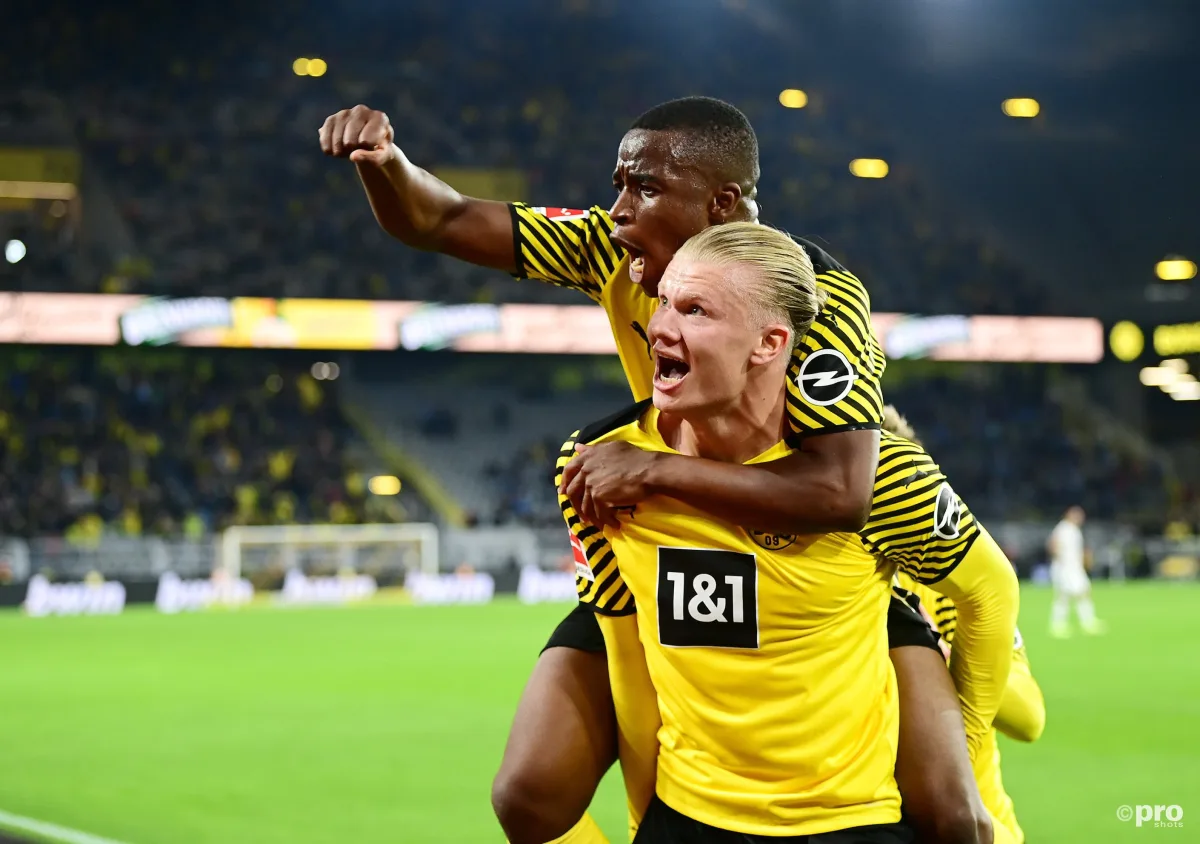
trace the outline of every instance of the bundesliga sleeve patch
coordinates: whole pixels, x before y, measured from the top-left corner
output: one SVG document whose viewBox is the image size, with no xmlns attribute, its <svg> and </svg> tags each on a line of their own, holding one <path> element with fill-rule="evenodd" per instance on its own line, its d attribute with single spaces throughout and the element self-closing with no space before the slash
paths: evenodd
<svg viewBox="0 0 1200 844">
<path fill-rule="evenodd" d="M 564 208 L 560 207 L 533 207 L 533 211 L 549 219 L 566 221 L 573 220 L 587 219 L 589 215 L 589 211 L 585 210 Z"/>
<path fill-rule="evenodd" d="M 590 582 L 595 582 L 595 576 L 587 560 L 586 553 L 581 541 L 574 533 L 570 533 L 569 537 L 574 559 L 576 576 Z"/>
<path fill-rule="evenodd" d="M 804 400 L 812 406 L 829 406 L 839 403 L 849 395 L 857 378 L 857 374 L 847 358 L 839 351 L 832 349 L 819 349 L 806 356 L 797 377 L 797 386 Z"/>
</svg>

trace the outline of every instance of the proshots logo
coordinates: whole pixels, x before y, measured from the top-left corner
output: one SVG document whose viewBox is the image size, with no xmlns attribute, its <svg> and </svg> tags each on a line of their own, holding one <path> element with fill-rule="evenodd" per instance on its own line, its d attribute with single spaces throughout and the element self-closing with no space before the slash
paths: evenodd
<svg viewBox="0 0 1200 844">
<path fill-rule="evenodd" d="M 1138 804 L 1133 806 L 1129 805 L 1120 805 L 1117 810 L 1117 819 L 1123 822 L 1133 821 L 1136 827 L 1173 828 L 1182 828 L 1184 824 L 1184 810 L 1179 804 L 1165 805 Z"/>
</svg>

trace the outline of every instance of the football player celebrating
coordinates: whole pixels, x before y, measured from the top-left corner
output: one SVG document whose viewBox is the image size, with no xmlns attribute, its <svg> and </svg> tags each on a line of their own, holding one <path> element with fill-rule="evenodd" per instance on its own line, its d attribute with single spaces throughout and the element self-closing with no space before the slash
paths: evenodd
<svg viewBox="0 0 1200 844">
<path fill-rule="evenodd" d="M 898 694 L 887 654 L 885 619 L 891 578 L 856 534 L 846 532 L 763 538 L 742 524 L 713 517 L 673 497 L 655 494 L 638 501 L 634 512 L 602 527 L 586 524 L 563 494 L 564 516 L 587 557 L 578 580 L 581 601 L 609 616 L 635 615 L 660 714 L 657 789 L 634 842 L 751 842 L 800 837 L 809 842 L 908 842 L 913 834 L 901 825 L 900 796 L 894 777 L 899 726 Z M 785 438 L 789 358 L 824 303 L 805 250 L 784 234 L 756 224 L 733 223 L 706 230 L 687 242 L 669 264 L 647 332 L 656 363 L 653 398 L 582 432 L 579 442 L 623 442 L 640 449 L 744 465 L 778 460 L 793 450 Z"/>
<path fill-rule="evenodd" d="M 757 218 L 758 150 L 752 127 L 733 106 L 703 97 L 659 105 L 638 119 L 622 141 L 613 180 L 619 194 L 611 210 L 564 213 L 464 197 L 406 159 L 396 146 L 386 115 L 360 106 L 331 116 L 320 131 L 324 151 L 354 160 L 382 228 L 407 244 L 578 289 L 605 307 L 635 399 L 648 398 L 654 365 L 646 339 L 646 327 L 657 306 L 657 284 L 672 255 L 687 238 L 710 225 Z M 869 299 L 859 280 L 815 245 L 805 243 L 829 302 L 793 355 L 788 371 L 788 415 L 798 446 L 768 469 L 697 459 L 657 464 L 674 470 L 657 476 L 655 490 L 771 536 L 860 529 L 871 506 L 883 401 L 877 383 L 886 362 L 869 328 Z M 521 704 L 495 792 L 498 812 L 512 840 L 540 842 L 563 832 L 584 809 L 605 767 L 606 744 L 589 736 L 595 710 L 610 711 L 595 695 L 610 687 L 619 699 L 623 680 L 602 676 L 603 660 L 576 648 L 550 647 L 542 654 Z M 962 635 L 954 667 L 963 691 L 964 714 L 974 746 L 985 736 L 1008 670 L 992 653 L 1011 641 L 1003 618 L 1012 606 L 1008 585 L 961 566 L 970 575 L 944 578 L 974 635 Z M 917 783 L 902 783 L 908 808 L 938 818 L 937 828 L 975 828 L 980 823 L 948 780 L 932 785 L 944 742 L 954 740 L 950 732 L 925 737 L 927 776 Z M 598 497 L 606 506 L 596 513 L 585 494 L 577 502 L 584 517 L 601 524 L 611 519 L 613 508 L 632 504 Z M 573 491 L 604 482 L 600 465 L 584 454 Z M 618 470 L 631 453 L 613 452 L 609 457 Z M 934 689 L 913 677 L 912 688 Z M 643 799 L 631 793 L 631 809 Z"/>
</svg>

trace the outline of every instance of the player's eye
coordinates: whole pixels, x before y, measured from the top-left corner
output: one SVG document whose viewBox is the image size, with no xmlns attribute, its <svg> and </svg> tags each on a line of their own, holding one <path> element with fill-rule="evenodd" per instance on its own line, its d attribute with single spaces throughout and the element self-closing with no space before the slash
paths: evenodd
<svg viewBox="0 0 1200 844">
<path fill-rule="evenodd" d="M 647 185 L 642 185 L 639 190 L 644 197 L 651 198 L 658 195 L 659 191 L 655 188 Z"/>
<path fill-rule="evenodd" d="M 668 306 L 667 298 L 664 294 L 659 297 L 659 304 L 664 307 Z"/>
<path fill-rule="evenodd" d="M 694 316 L 703 316 L 707 314 L 701 306 L 694 304 L 687 308 L 687 315 Z"/>
</svg>

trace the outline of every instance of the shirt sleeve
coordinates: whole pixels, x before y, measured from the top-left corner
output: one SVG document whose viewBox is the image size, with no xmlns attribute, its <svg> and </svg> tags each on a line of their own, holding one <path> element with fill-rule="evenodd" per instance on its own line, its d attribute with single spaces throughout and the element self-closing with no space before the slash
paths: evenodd
<svg viewBox="0 0 1200 844">
<path fill-rule="evenodd" d="M 957 614 L 950 665 L 950 670 L 960 697 L 969 750 L 974 761 L 988 734 L 1005 695 L 1013 660 L 1012 656 L 1019 604 L 1018 584 L 1015 572 L 1001 548 L 985 530 L 980 529 L 978 538 L 972 544 L 961 563 L 933 587 L 953 601 Z"/>
<path fill-rule="evenodd" d="M 883 401 L 880 383 L 886 364 L 886 359 L 871 328 L 869 295 L 860 280 L 812 244 L 803 243 L 813 259 L 819 288 L 829 294 L 825 306 L 794 353 L 789 369 L 789 422 L 799 436 L 882 427 Z"/>
<path fill-rule="evenodd" d="M 1012 655 L 1012 665 L 1006 690 L 994 722 L 996 728 L 1012 739 L 1024 742 L 1033 742 L 1040 738 L 1045 726 L 1046 712 L 1043 694 L 1032 672 L 1024 647 L 1020 643 L 1019 635 Z"/>
<path fill-rule="evenodd" d="M 605 615 L 620 616 L 633 614 L 636 610 L 632 595 L 622 578 L 614 551 L 600 528 L 583 524 L 568 498 L 559 491 L 564 468 L 575 454 L 575 444 L 581 440 L 578 430 L 564 445 L 556 462 L 554 483 L 560 506 L 569 531 L 575 565 L 577 593 L 580 603 L 590 606 L 595 612 Z"/>
<path fill-rule="evenodd" d="M 595 206 L 587 210 L 533 207 L 520 202 L 509 205 L 512 216 L 517 277 L 539 280 L 580 291 L 598 303 L 602 301 L 603 290 L 616 275 L 626 256 L 625 252 L 611 240 L 613 224 L 605 209 Z"/>
<path fill-rule="evenodd" d="M 958 566 L 980 534 L 979 526 L 970 510 L 949 484 L 948 480 L 929 454 L 916 443 L 885 433 L 881 438 L 871 512 L 860 536 L 873 553 L 894 563 L 915 582 L 924 585 L 932 585 L 945 578 Z"/>
<path fill-rule="evenodd" d="M 930 587 L 948 598 L 949 602 L 935 602 L 931 609 L 943 637 L 953 645 L 950 666 L 960 698 L 971 756 L 974 760 L 989 732 L 1004 693 L 1010 668 L 1019 599 L 1016 575 L 1004 552 L 979 525 L 932 458 L 916 443 L 885 433 L 882 437 L 872 513 L 860 535 L 875 554 L 897 564 L 900 570 L 918 584 Z"/>
</svg>

